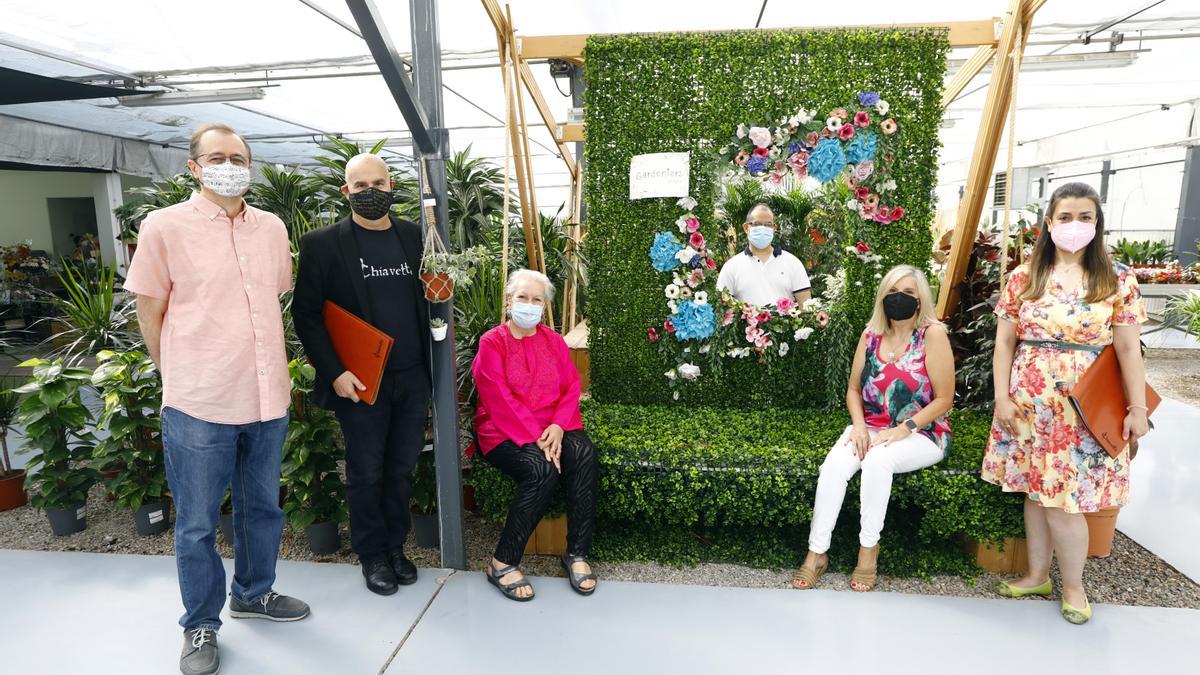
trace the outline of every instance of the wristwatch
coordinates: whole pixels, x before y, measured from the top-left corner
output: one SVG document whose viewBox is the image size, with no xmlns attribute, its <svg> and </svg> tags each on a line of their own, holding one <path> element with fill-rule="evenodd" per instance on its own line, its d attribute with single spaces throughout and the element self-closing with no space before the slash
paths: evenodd
<svg viewBox="0 0 1200 675">
<path fill-rule="evenodd" d="M 915 422 L 912 418 L 910 418 L 904 421 L 904 425 L 908 428 L 910 432 L 914 432 L 919 428 Z"/>
</svg>

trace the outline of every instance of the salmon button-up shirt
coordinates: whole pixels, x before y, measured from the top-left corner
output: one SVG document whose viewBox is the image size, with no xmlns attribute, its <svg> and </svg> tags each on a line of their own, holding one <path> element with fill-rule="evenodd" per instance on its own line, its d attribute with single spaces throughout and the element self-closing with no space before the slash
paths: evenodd
<svg viewBox="0 0 1200 675">
<path fill-rule="evenodd" d="M 277 216 L 247 205 L 231 220 L 221 206 L 197 193 L 185 202 L 151 213 L 141 225 L 137 247 L 124 287 L 132 293 L 168 301 L 162 327 L 159 364 L 163 380 L 163 405 L 205 421 L 223 424 L 245 424 L 276 419 L 286 415 L 290 401 L 290 386 L 279 295 L 291 288 L 291 254 L 286 226 Z"/>
</svg>

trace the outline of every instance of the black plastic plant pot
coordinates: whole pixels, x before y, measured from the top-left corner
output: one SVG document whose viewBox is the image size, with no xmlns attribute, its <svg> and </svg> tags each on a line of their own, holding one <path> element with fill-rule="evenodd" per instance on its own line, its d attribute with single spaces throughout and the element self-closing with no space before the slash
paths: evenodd
<svg viewBox="0 0 1200 675">
<path fill-rule="evenodd" d="M 426 548 L 434 548 L 440 544 L 438 513 L 428 514 L 412 513 L 412 519 L 415 542 L 418 546 Z"/>
<path fill-rule="evenodd" d="M 335 553 L 340 549 L 341 541 L 337 522 L 317 522 L 306 526 L 304 531 L 309 543 L 310 550 L 317 555 L 327 555 Z"/>
<path fill-rule="evenodd" d="M 45 510 L 54 536 L 64 536 L 83 531 L 86 527 L 86 506 L 82 504 L 63 509 L 52 508 Z"/>
<path fill-rule="evenodd" d="M 160 534 L 168 529 L 170 520 L 170 501 L 165 499 L 159 502 L 144 504 L 134 511 L 134 520 L 137 533 L 142 536 L 146 536 Z"/>
<path fill-rule="evenodd" d="M 219 529 L 222 537 L 226 544 L 233 546 L 234 542 L 233 513 L 221 513 L 219 520 Z"/>
</svg>

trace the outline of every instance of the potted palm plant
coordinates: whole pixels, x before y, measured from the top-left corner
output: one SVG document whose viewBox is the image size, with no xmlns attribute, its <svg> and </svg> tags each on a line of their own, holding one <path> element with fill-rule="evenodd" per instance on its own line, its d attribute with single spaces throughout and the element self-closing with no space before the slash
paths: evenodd
<svg viewBox="0 0 1200 675">
<path fill-rule="evenodd" d="M 347 519 L 344 492 L 337 465 L 339 453 L 336 443 L 339 423 L 331 413 L 309 403 L 308 398 L 314 387 L 315 371 L 312 365 L 295 360 L 288 363 L 293 389 L 293 406 L 283 451 L 282 480 L 287 489 L 283 508 L 291 527 L 304 530 L 311 550 L 318 555 L 334 554 L 340 547 L 339 523 Z"/>
<path fill-rule="evenodd" d="M 20 394 L 5 387 L 0 393 L 0 512 L 24 506 L 28 500 L 24 487 L 25 470 L 14 469 L 8 448 L 7 435 L 14 425 L 18 413 L 21 400 Z"/>
<path fill-rule="evenodd" d="M 91 377 L 91 381 L 101 395 L 104 405 L 97 422 L 97 429 L 107 431 L 109 436 L 97 441 L 93 453 L 94 458 L 108 464 L 117 461 L 123 468 L 105 482 L 119 507 L 133 510 L 136 530 L 141 535 L 160 534 L 169 526 L 169 508 L 159 413 L 161 405 L 161 384 L 153 360 L 141 351 L 118 352 L 103 350 L 97 355 L 98 365 Z"/>
<path fill-rule="evenodd" d="M 415 541 L 418 546 L 429 548 L 438 546 L 440 541 L 437 508 L 437 495 L 436 472 L 433 452 L 427 449 L 420 452 L 413 474 L 413 481 L 411 505 L 411 514 Z"/>
<path fill-rule="evenodd" d="M 21 452 L 30 455 L 28 467 L 35 470 L 27 482 L 31 504 L 39 509 L 45 510 L 55 535 L 61 536 L 81 531 L 86 527 L 86 501 L 88 490 L 97 481 L 98 473 L 86 465 L 86 458 L 90 456 L 94 438 L 87 429 L 92 415 L 81 399 L 81 388 L 91 379 L 87 369 L 64 366 L 62 360 L 48 361 L 36 358 L 23 362 L 20 366 L 34 369 L 30 381 L 14 391 L 26 395 L 20 406 L 16 421 L 23 427 L 26 440 Z"/>
</svg>

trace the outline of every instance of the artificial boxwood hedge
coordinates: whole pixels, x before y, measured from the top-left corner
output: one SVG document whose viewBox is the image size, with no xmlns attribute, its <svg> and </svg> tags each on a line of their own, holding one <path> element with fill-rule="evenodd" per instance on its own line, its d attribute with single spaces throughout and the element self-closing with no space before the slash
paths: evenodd
<svg viewBox="0 0 1200 675">
<path fill-rule="evenodd" d="M 663 374 L 670 367 L 646 338 L 646 327 L 660 326 L 667 313 L 659 276 L 649 264 L 648 251 L 656 232 L 669 229 L 680 213 L 674 199 L 628 199 L 628 169 L 633 154 L 690 150 L 692 194 L 705 238 L 717 242 L 714 205 L 719 186 L 714 154 L 740 121 L 771 123 L 803 107 L 824 112 L 853 101 L 860 91 L 878 91 L 900 125 L 898 155 L 893 173 L 906 217 L 894 225 L 855 223 L 851 241 L 864 240 L 891 265 L 902 262 L 924 266 L 931 254 L 930 224 L 936 178 L 940 103 L 948 43 L 943 29 L 895 30 L 822 30 L 592 36 L 585 47 L 586 96 L 585 195 L 588 206 L 589 313 L 592 396 L 607 403 L 669 403 L 673 394 Z M 799 345 L 783 372 L 767 375 L 750 360 L 733 361 L 721 376 L 706 377 L 683 389 L 685 403 L 741 407 L 830 405 L 840 402 L 853 345 L 866 320 L 877 271 L 847 255 L 848 291 L 830 329 Z"/>
<path fill-rule="evenodd" d="M 792 566 L 803 556 L 820 463 L 849 422 L 846 414 L 815 410 L 732 411 L 728 409 L 612 404 L 584 401 L 584 425 L 598 450 L 601 465 L 596 556 L 611 559 L 651 559 L 682 564 L 702 559 L 722 559 L 771 566 Z M 883 562 L 892 574 L 958 573 L 970 569 L 955 536 L 965 534 L 981 540 L 999 540 L 1022 533 L 1021 495 L 1006 494 L 978 477 L 991 417 L 977 411 L 957 411 L 952 415 L 953 447 L 948 459 L 928 469 L 896 476 L 885 532 Z M 500 472 L 480 460 L 473 469 L 472 478 L 483 514 L 496 520 L 504 517 L 516 485 Z M 849 556 L 857 551 L 858 478 L 851 481 L 839 523 L 836 555 Z"/>
</svg>

